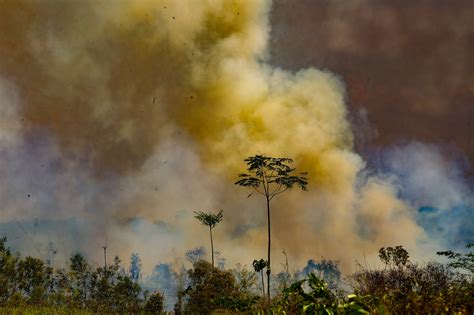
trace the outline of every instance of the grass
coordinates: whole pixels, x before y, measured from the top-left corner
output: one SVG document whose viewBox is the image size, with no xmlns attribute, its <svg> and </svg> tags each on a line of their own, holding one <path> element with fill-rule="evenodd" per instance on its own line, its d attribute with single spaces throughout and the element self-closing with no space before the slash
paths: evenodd
<svg viewBox="0 0 474 315">
<path fill-rule="evenodd" d="M 97 314 L 88 311 L 68 308 L 64 307 L 42 307 L 27 306 L 23 307 L 0 307 L 0 314 L 3 315 L 44 315 L 61 315 L 65 314 L 82 315 L 86 315 Z"/>
</svg>

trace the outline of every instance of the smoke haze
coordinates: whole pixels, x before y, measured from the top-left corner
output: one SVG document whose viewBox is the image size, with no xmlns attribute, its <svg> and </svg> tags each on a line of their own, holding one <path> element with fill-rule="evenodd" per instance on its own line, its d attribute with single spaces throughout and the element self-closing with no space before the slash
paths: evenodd
<svg viewBox="0 0 474 315">
<path fill-rule="evenodd" d="M 419 220 L 420 199 L 413 197 L 421 184 L 414 179 L 401 189 L 399 178 L 412 164 L 402 162 L 405 156 L 394 149 L 392 162 L 382 170 L 367 168 L 364 159 L 355 152 L 344 82 L 331 72 L 310 67 L 294 72 L 271 65 L 269 47 L 271 2 L 265 1 L 0 1 L 0 129 L 1 219 L 4 224 L 26 225 L 35 220 L 63 224 L 64 257 L 79 249 L 99 262 L 101 246 L 106 243 L 111 253 L 126 258 L 133 252 L 139 252 L 146 269 L 161 261 L 173 261 L 190 248 L 207 244 L 207 232 L 193 217 L 193 211 L 224 209 L 224 221 L 215 230 L 216 246 L 230 265 L 240 262 L 246 264 L 265 254 L 265 217 L 263 200 L 257 196 L 246 198 L 249 192 L 233 185 L 237 174 L 244 169 L 243 158 L 256 154 L 292 157 L 297 169 L 309 173 L 309 192 L 293 191 L 275 199 L 272 209 L 275 265 L 282 259 L 277 253 L 284 248 L 294 264 L 319 256 L 340 260 L 345 271 L 352 268 L 354 258 L 375 254 L 381 246 L 403 245 L 417 257 L 426 257 L 438 243 L 423 227 Z M 440 202 L 440 208 L 449 207 L 457 194 L 469 195 L 468 189 L 453 176 L 454 186 L 448 181 L 449 190 L 430 190 L 430 205 L 437 208 L 438 191 L 453 197 Z M 48 227 L 35 239 L 38 243 L 59 238 L 54 227 Z M 444 176 L 443 169 L 427 167 L 434 179 Z M 436 150 L 419 152 L 435 157 L 433 163 L 438 164 Z M 29 234 L 19 229 L 18 239 Z M 416 147 L 408 153 L 418 155 Z"/>
</svg>

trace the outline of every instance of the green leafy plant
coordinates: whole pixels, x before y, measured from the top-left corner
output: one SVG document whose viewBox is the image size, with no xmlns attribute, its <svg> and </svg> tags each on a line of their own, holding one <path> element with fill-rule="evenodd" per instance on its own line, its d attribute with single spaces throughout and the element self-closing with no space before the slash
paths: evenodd
<svg viewBox="0 0 474 315">
<path fill-rule="evenodd" d="M 308 314 L 369 314 L 370 309 L 365 301 L 369 296 L 363 297 L 353 294 L 348 296 L 346 300 L 338 301 L 337 297 L 329 288 L 326 282 L 312 273 L 307 278 L 296 282 L 283 291 L 283 297 L 281 301 L 276 307 L 279 312 L 291 313 Z"/>
</svg>

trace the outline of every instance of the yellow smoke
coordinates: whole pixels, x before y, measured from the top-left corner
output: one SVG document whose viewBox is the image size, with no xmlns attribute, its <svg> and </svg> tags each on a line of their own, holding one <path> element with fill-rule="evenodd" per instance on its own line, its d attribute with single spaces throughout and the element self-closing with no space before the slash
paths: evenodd
<svg viewBox="0 0 474 315">
<path fill-rule="evenodd" d="M 177 230 L 183 238 L 176 246 L 181 254 L 191 246 L 206 243 L 206 235 L 192 217 L 192 211 L 224 208 L 225 221 L 222 228 L 216 228 L 218 246 L 230 263 L 264 256 L 265 239 L 263 201 L 232 185 L 237 173 L 244 169 L 243 158 L 257 153 L 294 158 L 298 170 L 309 172 L 310 192 L 290 192 L 273 202 L 275 253 L 285 248 L 294 263 L 322 256 L 341 260 L 348 269 L 356 256 L 374 252 L 381 246 L 400 244 L 413 248 L 423 234 L 412 218 L 412 210 L 396 197 L 396 186 L 386 179 L 359 176 L 365 166 L 363 160 L 353 151 L 352 136 L 345 103 L 345 88 L 336 76 L 326 71 L 307 69 L 292 73 L 268 65 L 269 17 L 270 1 L 186 1 L 10 1 L 0 0 L 0 73 L 20 90 L 22 102 L 20 114 L 25 118 L 24 130 L 33 126 L 47 129 L 54 137 L 65 154 L 85 157 L 99 182 L 111 174 L 117 174 L 123 179 L 118 194 L 126 196 L 96 216 L 115 219 L 109 234 L 122 241 L 134 235 L 121 229 L 128 219 L 136 216 L 165 222 Z M 167 166 L 161 156 L 164 151 L 172 159 Z M 129 248 L 143 246 L 127 239 Z"/>
</svg>

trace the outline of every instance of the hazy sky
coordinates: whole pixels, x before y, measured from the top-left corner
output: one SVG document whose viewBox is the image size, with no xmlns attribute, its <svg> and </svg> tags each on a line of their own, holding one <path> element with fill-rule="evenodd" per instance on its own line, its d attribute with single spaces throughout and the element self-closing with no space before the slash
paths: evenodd
<svg viewBox="0 0 474 315">
<path fill-rule="evenodd" d="M 147 0 L 133 1 L 0 0 L 0 219 L 15 247 L 30 253 L 44 255 L 49 241 L 56 243 L 65 262 L 72 251 L 80 250 L 100 261 L 102 244 L 108 243 L 110 253 L 126 257 L 138 251 L 148 269 L 158 262 L 181 262 L 187 249 L 207 244 L 207 233 L 193 217 L 193 211 L 224 209 L 224 221 L 215 229 L 216 247 L 231 266 L 265 256 L 266 220 L 262 199 L 232 184 L 245 169 L 244 158 L 256 154 L 292 157 L 298 170 L 309 172 L 309 192 L 291 191 L 274 200 L 273 213 L 275 264 L 279 266 L 284 248 L 294 263 L 301 265 L 311 258 L 323 257 L 340 260 L 345 271 L 354 267 L 354 258 L 365 256 L 376 258 L 379 247 L 403 245 L 417 258 L 431 257 L 437 249 L 460 247 L 474 238 L 474 197 L 465 157 L 473 158 L 471 134 L 473 119 L 473 1 L 278 1 L 254 0 L 231 1 Z"/>
<path fill-rule="evenodd" d="M 437 1 L 377 1 L 363 0 L 345 1 L 275 0 L 271 17 L 272 28 L 271 51 L 272 63 L 288 69 L 295 70 L 312 66 L 329 69 L 342 77 L 347 87 L 349 106 L 355 122 L 369 122 L 372 130 L 357 123 L 353 126 L 357 139 L 358 149 L 362 150 L 371 145 L 388 145 L 403 141 L 416 140 L 432 143 L 453 144 L 474 160 L 474 2 L 469 0 Z"/>
</svg>

